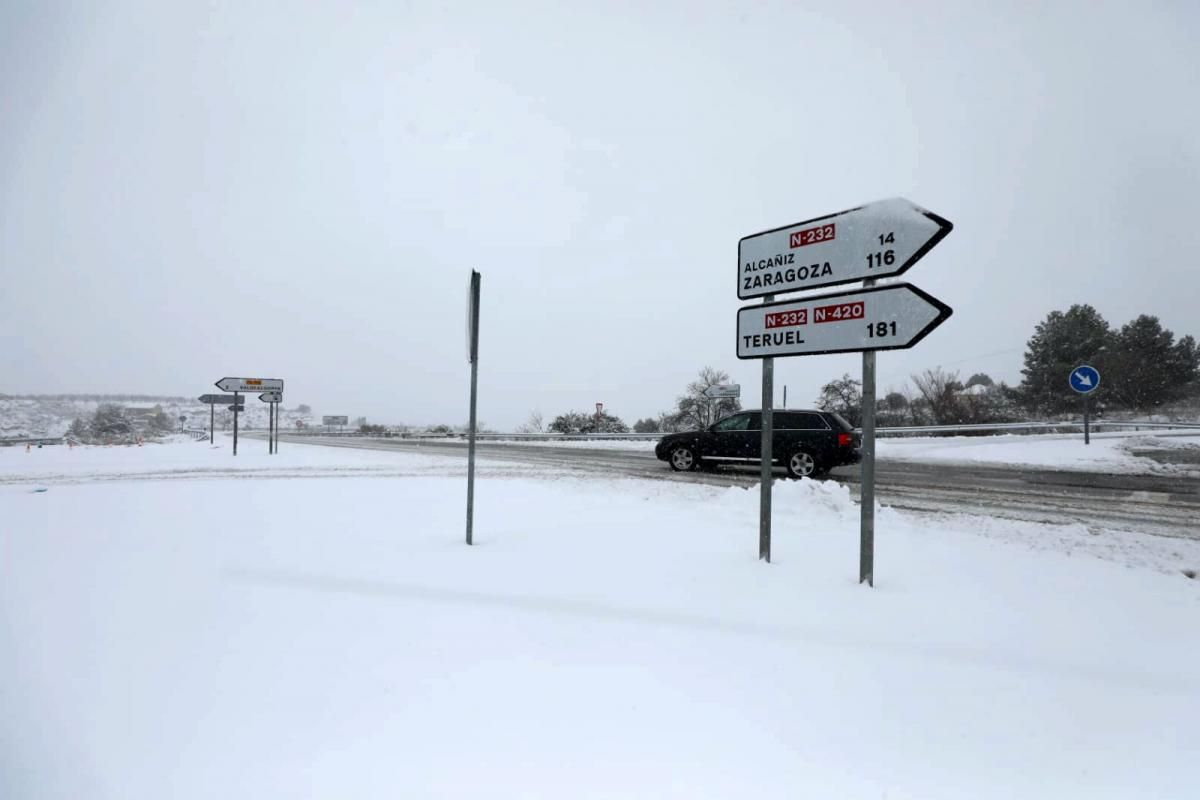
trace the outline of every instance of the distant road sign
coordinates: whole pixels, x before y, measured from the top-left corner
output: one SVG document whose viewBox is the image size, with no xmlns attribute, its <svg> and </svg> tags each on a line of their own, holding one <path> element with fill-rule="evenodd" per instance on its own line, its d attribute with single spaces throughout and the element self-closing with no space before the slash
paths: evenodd
<svg viewBox="0 0 1200 800">
<path fill-rule="evenodd" d="M 1069 377 L 1069 382 L 1072 389 L 1079 394 L 1088 394 L 1097 389 L 1100 383 L 1100 373 L 1094 368 L 1087 365 L 1082 365 L 1073 369 Z"/>
<path fill-rule="evenodd" d="M 284 381 L 280 379 L 237 378 L 225 377 L 214 384 L 224 392 L 258 392 L 275 391 L 282 392 L 284 387 Z"/>
<path fill-rule="evenodd" d="M 734 384 L 732 385 L 713 385 L 706 388 L 703 393 L 707 397 L 711 399 L 730 398 L 736 398 L 740 397 L 740 384 Z"/>
<path fill-rule="evenodd" d="M 260 401 L 268 403 L 278 403 L 282 402 L 282 392 L 267 392 L 259 395 Z"/>
<path fill-rule="evenodd" d="M 234 401 L 234 397 L 231 395 L 226 395 L 206 394 L 199 397 L 199 402 L 207 404 L 212 404 L 231 405 Z"/>
<path fill-rule="evenodd" d="M 322 416 L 322 424 L 328 426 L 343 426 L 348 424 L 348 416 Z"/>
<path fill-rule="evenodd" d="M 738 242 L 738 298 L 744 299 L 898 275 L 910 268 L 952 230 L 953 224 L 901 197 L 876 202 L 838 213 L 746 236 Z"/>
<path fill-rule="evenodd" d="M 935 298 L 910 284 L 896 284 L 804 299 L 742 307 L 737 314 L 737 357 L 745 359 L 898 349 L 911 347 L 948 318 L 953 310 Z"/>
</svg>

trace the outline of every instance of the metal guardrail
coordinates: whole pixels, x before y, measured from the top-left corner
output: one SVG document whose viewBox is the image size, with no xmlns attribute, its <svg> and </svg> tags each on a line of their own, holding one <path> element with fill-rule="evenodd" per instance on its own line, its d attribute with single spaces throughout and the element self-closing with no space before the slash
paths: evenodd
<svg viewBox="0 0 1200 800">
<path fill-rule="evenodd" d="M 1060 421 L 1056 422 L 1033 422 L 877 427 L 877 435 L 884 437 L 899 437 L 930 434 L 952 435 L 957 434 L 1000 434 L 1007 433 L 1028 434 L 1077 431 L 1083 428 L 1083 421 Z M 541 433 L 478 433 L 476 439 L 490 441 L 636 441 L 657 440 L 666 434 L 659 433 L 619 433 L 579 434 Z M 305 430 L 284 433 L 288 436 L 307 436 L 369 438 L 396 438 L 410 440 L 429 440 L 440 441 L 465 439 L 466 433 L 452 433 L 446 434 L 417 432 L 395 433 L 328 432 L 324 431 Z M 1200 423 L 1188 422 L 1153 422 L 1091 421 L 1093 431 L 1108 428 L 1143 430 L 1170 429 L 1194 429 L 1200 432 Z"/>
</svg>

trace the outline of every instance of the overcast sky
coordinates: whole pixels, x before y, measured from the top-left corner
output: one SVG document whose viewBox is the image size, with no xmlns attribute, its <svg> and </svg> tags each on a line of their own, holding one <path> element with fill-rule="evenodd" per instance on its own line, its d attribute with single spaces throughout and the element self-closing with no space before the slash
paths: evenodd
<svg viewBox="0 0 1200 800">
<path fill-rule="evenodd" d="M 665 410 L 702 365 L 724 368 L 743 386 L 743 403 L 758 406 L 760 363 L 735 359 L 736 241 L 746 234 L 887 197 L 903 196 L 953 221 L 955 230 L 905 278 L 954 307 L 954 317 L 912 350 L 879 354 L 880 391 L 932 365 L 1017 382 L 1025 340 L 1048 311 L 1091 302 L 1114 326 L 1150 312 L 1176 333 L 1200 335 L 1200 4 L 704 2 L 57 3 L 0 1 L 0 393 L 125 392 L 199 395 L 223 375 L 285 378 L 287 406 L 307 402 L 318 412 L 413 424 L 466 421 L 469 371 L 465 356 L 465 293 L 470 268 L 483 273 L 480 418 L 494 428 L 512 428 L 536 408 L 549 417 L 600 402 L 629 421 Z M 811 404 L 824 381 L 861 368 L 858 355 L 777 359 L 776 384 L 792 406 Z"/>
</svg>

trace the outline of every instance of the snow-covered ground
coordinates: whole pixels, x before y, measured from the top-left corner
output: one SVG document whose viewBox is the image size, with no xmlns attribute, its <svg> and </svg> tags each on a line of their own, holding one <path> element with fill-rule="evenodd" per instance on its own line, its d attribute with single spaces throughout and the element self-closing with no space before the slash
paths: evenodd
<svg viewBox="0 0 1200 800">
<path fill-rule="evenodd" d="M 1200 450 L 1200 436 L 1159 435 L 1143 432 L 1093 434 L 1090 444 L 1085 445 L 1082 435 L 1026 435 L 881 438 L 877 440 L 877 455 L 880 460 L 1027 466 L 1092 471 L 1139 473 L 1169 471 L 1171 467 L 1133 454 L 1134 449 L 1167 449 L 1190 448 Z M 501 444 L 546 446 L 652 452 L 658 440 L 517 440 L 495 442 Z M 464 439 L 448 439 L 446 441 L 466 444 Z"/>
<path fill-rule="evenodd" d="M 837 482 L 780 482 L 776 488 L 774 563 L 757 561 L 757 491 L 672 482 L 582 476 L 483 462 L 477 487 L 476 547 L 463 545 L 463 462 L 415 454 L 285 445 L 276 457 L 249 441 L 241 455 L 191 442 L 135 448 L 0 450 L 0 798 L 528 797 L 1189 798 L 1196 791 L 1200 583 L 1179 573 L 1200 566 L 1196 542 L 1130 536 L 1119 548 L 1086 546 L 1118 534 L 972 518 L 926 518 L 883 509 L 877 518 L 877 587 L 856 585 L 858 509 Z"/>
</svg>

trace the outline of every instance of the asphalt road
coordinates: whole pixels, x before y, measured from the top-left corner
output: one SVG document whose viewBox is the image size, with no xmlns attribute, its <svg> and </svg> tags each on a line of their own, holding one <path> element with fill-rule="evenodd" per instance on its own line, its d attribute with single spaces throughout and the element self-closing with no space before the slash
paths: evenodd
<svg viewBox="0 0 1200 800">
<path fill-rule="evenodd" d="M 977 465 L 882 461 L 877 462 L 877 498 L 881 504 L 903 509 L 940 513 L 962 513 L 1063 524 L 1076 522 L 1094 528 L 1130 530 L 1164 536 L 1200 539 L 1200 480 L 1181 474 L 1134 475 Z M 648 452 L 483 442 L 477 444 L 479 458 L 653 479 L 747 486 L 757 484 L 757 469 L 722 468 L 713 472 L 676 473 Z M 441 456 L 466 457 L 465 444 L 425 440 L 282 436 L 281 442 L 423 453 Z M 826 479 L 848 484 L 856 494 L 860 476 L 858 466 L 835 469 Z"/>
</svg>

